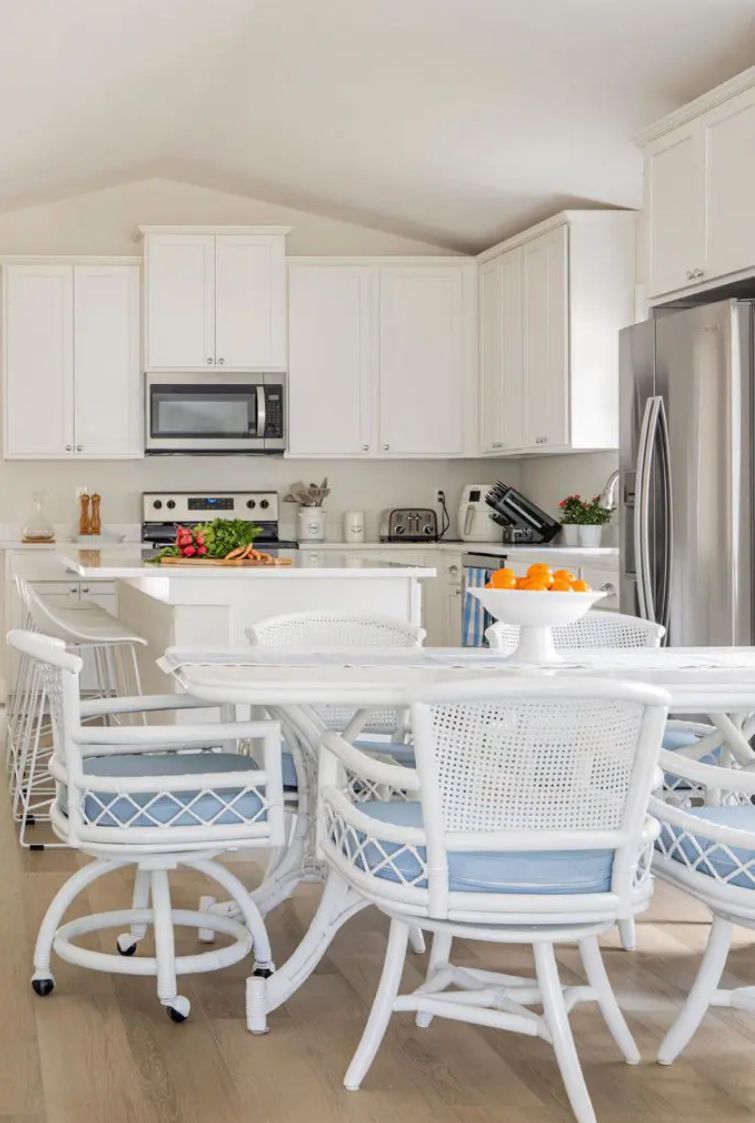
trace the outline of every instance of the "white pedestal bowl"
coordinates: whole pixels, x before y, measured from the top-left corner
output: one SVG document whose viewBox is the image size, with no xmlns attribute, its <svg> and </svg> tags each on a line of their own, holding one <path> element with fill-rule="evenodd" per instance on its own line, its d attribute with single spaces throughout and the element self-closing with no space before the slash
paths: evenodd
<svg viewBox="0 0 755 1123">
<path fill-rule="evenodd" d="M 538 664 L 557 663 L 563 661 L 554 645 L 552 628 L 576 622 L 606 594 L 601 591 L 579 592 L 560 592 L 477 588 L 471 588 L 467 591 L 479 600 L 486 611 L 497 620 L 509 625 L 519 626 L 519 642 L 515 651 L 505 658 L 513 662 Z"/>
</svg>

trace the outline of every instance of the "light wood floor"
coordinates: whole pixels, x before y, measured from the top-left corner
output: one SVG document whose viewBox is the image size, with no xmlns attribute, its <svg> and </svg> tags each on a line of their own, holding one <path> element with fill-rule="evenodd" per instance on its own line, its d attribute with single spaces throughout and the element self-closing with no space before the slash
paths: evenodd
<svg viewBox="0 0 755 1123">
<path fill-rule="evenodd" d="M 33 995 L 29 985 L 32 942 L 43 908 L 78 859 L 66 852 L 22 853 L 17 849 L 5 805 L 0 820 L 3 862 L 0 880 L 0 1123 L 355 1123 L 567 1123 L 571 1118 L 550 1048 L 542 1041 L 436 1019 L 430 1030 L 416 1030 L 411 1015 L 396 1015 L 361 1093 L 343 1092 L 340 1081 L 359 1035 L 380 970 L 385 936 L 385 919 L 370 909 L 342 930 L 319 970 L 284 1008 L 270 1017 L 270 1034 L 259 1039 L 246 1033 L 243 1017 L 243 966 L 182 981 L 182 989 L 192 1000 L 191 1020 L 180 1026 L 170 1022 L 156 999 L 152 980 L 106 976 L 55 962 L 56 992 L 44 1000 Z M 620 1063 L 595 1008 L 585 1005 L 572 1015 L 575 1034 L 600 1123 L 668 1123 L 739 1123 L 755 1115 L 755 1018 L 729 1011 L 710 1014 L 685 1056 L 669 1069 L 654 1064 L 654 1051 L 692 979 L 708 927 L 704 911 L 660 887 L 651 914 L 640 923 L 640 951 L 620 952 L 613 937 L 606 940 L 606 964 L 645 1060 L 638 1069 Z M 276 960 L 282 963 L 307 922 L 318 893 L 308 886 L 269 918 Z M 459 961 L 525 972 L 530 968 L 527 948 L 496 949 L 468 944 L 457 949 Z M 91 909 L 120 907 L 129 900 L 126 875 L 93 886 L 85 903 Z M 755 946 L 743 931 L 730 960 L 730 976 L 741 982 L 755 982 Z M 178 882 L 178 903 L 195 904 L 199 885 L 190 879 Z M 424 959 L 413 956 L 405 973 L 406 984 L 416 984 Z M 566 948 L 559 957 L 567 980 L 577 968 L 574 952 Z M 106 950 L 113 946 L 107 933 L 98 939 Z"/>
</svg>

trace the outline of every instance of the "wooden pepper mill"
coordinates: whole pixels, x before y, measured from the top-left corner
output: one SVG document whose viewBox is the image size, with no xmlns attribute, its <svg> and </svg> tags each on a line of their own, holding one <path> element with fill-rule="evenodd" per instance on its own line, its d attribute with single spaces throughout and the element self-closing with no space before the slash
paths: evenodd
<svg viewBox="0 0 755 1123">
<path fill-rule="evenodd" d="M 80 506 L 79 531 L 79 535 L 83 536 L 92 534 L 90 520 L 90 496 L 86 493 L 82 493 L 79 498 Z"/>
<path fill-rule="evenodd" d="M 101 535 L 101 522 L 100 509 L 101 497 L 98 493 L 94 493 L 91 497 L 91 515 L 89 525 L 89 533 L 95 537 Z"/>
</svg>

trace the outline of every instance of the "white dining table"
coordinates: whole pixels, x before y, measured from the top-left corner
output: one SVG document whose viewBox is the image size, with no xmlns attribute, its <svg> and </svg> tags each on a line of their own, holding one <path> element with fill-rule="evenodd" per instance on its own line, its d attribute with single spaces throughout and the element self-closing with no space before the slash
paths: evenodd
<svg viewBox="0 0 755 1123">
<path fill-rule="evenodd" d="M 554 675 L 647 681 L 668 691 L 670 713 L 706 715 L 744 768 L 755 766 L 755 757 L 744 730 L 746 717 L 755 712 L 755 648 L 668 648 L 560 650 L 561 662 L 547 665 L 525 665 L 487 648 L 381 648 L 308 651 L 250 647 L 236 651 L 194 651 L 170 647 L 158 662 L 187 692 L 208 703 L 262 707 L 281 721 L 296 768 L 298 780 L 296 829 L 287 849 L 270 866 L 262 885 L 252 893 L 264 912 L 291 894 L 302 880 L 325 880 L 322 896 L 310 926 L 293 954 L 266 982 L 268 1013 L 283 1003 L 313 972 L 339 928 L 365 905 L 363 899 L 334 872 L 323 870 L 316 851 L 316 793 L 319 737 L 324 728 L 316 709 L 322 705 L 348 706 L 356 712 L 349 731 L 355 736 L 372 708 L 408 706 L 427 686 L 479 678 L 502 679 L 517 675 L 548 679 Z"/>
</svg>

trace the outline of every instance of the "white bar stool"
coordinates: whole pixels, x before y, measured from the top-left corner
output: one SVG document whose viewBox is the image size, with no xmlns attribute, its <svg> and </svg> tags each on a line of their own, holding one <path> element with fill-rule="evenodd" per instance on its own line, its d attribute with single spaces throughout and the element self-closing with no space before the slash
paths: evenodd
<svg viewBox="0 0 755 1123">
<path fill-rule="evenodd" d="M 47 768 L 52 749 L 46 692 L 36 661 L 22 654 L 19 659 L 13 692 L 8 701 L 7 753 L 14 818 L 19 824 L 19 841 L 22 846 L 35 850 L 58 847 L 64 844 L 32 842 L 27 839 L 27 828 L 50 818 L 50 804 L 56 792 Z M 25 625 L 30 630 L 54 636 L 64 642 L 68 650 L 80 655 L 90 652 L 94 661 L 95 681 L 94 696 L 104 698 L 139 695 L 141 688 L 136 652 L 137 645 L 147 645 L 142 637 L 128 631 L 118 619 L 94 603 L 84 603 L 80 608 L 70 609 L 54 605 L 23 579 L 17 578 L 17 586 L 26 611 Z M 106 721 L 118 722 L 118 717 Z"/>
</svg>

